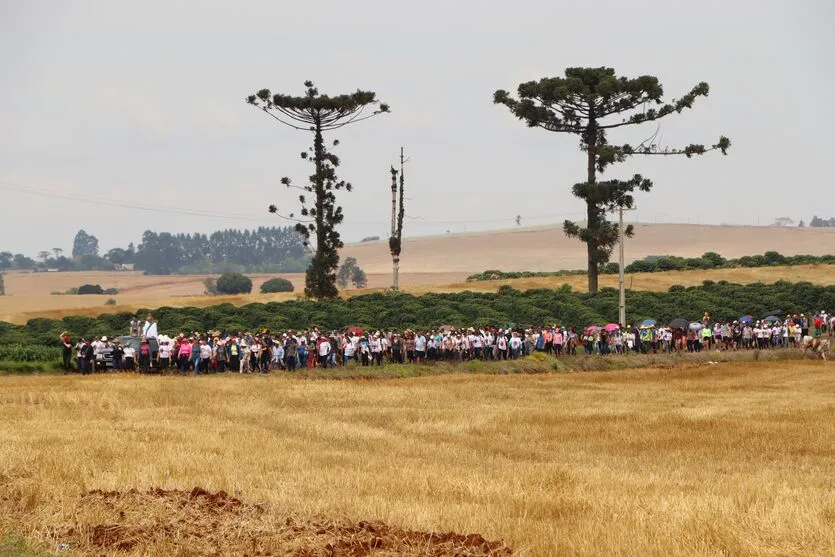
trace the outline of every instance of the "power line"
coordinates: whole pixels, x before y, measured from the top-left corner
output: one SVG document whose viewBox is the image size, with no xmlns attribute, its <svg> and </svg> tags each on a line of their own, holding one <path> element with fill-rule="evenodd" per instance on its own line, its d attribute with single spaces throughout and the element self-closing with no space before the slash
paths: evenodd
<svg viewBox="0 0 835 557">
<path fill-rule="evenodd" d="M 259 215 L 239 213 L 224 213 L 207 210 L 197 210 L 168 207 L 163 205 L 153 206 L 134 203 L 97 196 L 58 192 L 14 184 L 0 182 L 0 189 L 32 195 L 54 198 L 103 206 L 108 206 L 153 212 L 215 218 L 246 220 L 264 219 L 266 215 Z"/>
<path fill-rule="evenodd" d="M 264 219 L 266 215 L 258 214 L 232 213 L 200 209 L 187 209 L 157 205 L 150 205 L 130 202 L 101 196 L 60 192 L 5 182 L 0 182 L 0 189 L 13 192 L 96 205 L 145 211 L 149 212 L 173 214 L 221 219 L 242 220 L 250 221 Z M 435 225 L 480 224 L 511 222 L 512 218 L 474 219 L 439 220 L 418 216 L 405 216 L 415 224 Z M 542 215 L 524 216 L 527 220 L 555 219 L 560 217 L 581 215 L 582 211 Z M 378 225 L 387 223 L 382 221 L 363 220 L 355 223 L 345 223 L 349 225 L 364 224 Z M 276 214 L 280 218 L 290 221 L 296 220 Z"/>
</svg>

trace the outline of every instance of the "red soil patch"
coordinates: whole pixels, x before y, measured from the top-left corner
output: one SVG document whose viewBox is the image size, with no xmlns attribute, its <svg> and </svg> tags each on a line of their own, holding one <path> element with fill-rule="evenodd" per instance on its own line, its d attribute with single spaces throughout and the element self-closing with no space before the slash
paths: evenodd
<svg viewBox="0 0 835 557">
<path fill-rule="evenodd" d="M 142 492 L 135 490 L 124 492 L 95 490 L 82 495 L 74 511 L 72 525 L 51 528 L 48 533 L 51 542 L 68 544 L 72 551 L 88 555 L 245 555 L 252 556 L 285 555 L 299 557 L 344 556 L 457 556 L 462 557 L 511 556 L 513 551 L 500 542 L 487 540 L 479 534 L 434 533 L 406 530 L 379 522 L 354 523 L 274 515 L 260 505 L 246 503 L 223 492 L 212 493 L 199 488 L 188 491 L 154 489 Z"/>
</svg>

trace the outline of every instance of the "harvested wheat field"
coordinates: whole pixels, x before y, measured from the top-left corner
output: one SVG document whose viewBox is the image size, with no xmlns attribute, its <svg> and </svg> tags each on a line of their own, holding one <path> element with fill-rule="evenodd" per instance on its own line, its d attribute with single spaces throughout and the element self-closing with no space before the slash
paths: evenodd
<svg viewBox="0 0 835 557">
<path fill-rule="evenodd" d="M 830 555 L 835 553 L 835 491 L 832 478 L 835 460 L 835 372 L 830 364 L 809 361 L 733 363 L 697 368 L 524 376 L 442 376 L 383 381 L 315 381 L 273 376 L 146 377 L 132 376 L 54 377 L 0 377 L 0 533 L 11 532 L 52 551 L 62 543 L 81 555 L 666 555 Z"/>
<path fill-rule="evenodd" d="M 550 271 L 586 268 L 587 258 L 585 244 L 565 236 L 560 226 L 525 227 L 501 230 L 404 239 L 401 266 L 402 272 L 464 272 L 470 274 L 490 269 L 509 271 Z M 675 224 L 651 224 L 639 223 L 634 225 L 635 235 L 625 243 L 626 263 L 652 255 L 674 255 L 684 257 L 697 257 L 711 250 L 729 258 L 760 254 L 771 250 L 787 255 L 806 254 L 823 255 L 832 253 L 835 242 L 835 228 L 743 226 L 722 226 Z M 341 252 L 342 257 L 354 257 L 367 273 L 391 273 L 391 259 L 386 241 L 346 245 Z"/>
<path fill-rule="evenodd" d="M 241 305 L 256 302 L 284 301 L 302 296 L 304 288 L 304 274 L 250 274 L 253 284 L 253 293 L 247 295 L 213 296 L 204 295 L 204 280 L 211 275 L 150 276 L 137 272 L 71 272 L 37 273 L 12 272 L 4 275 L 7 295 L 0 297 L 0 321 L 23 323 L 35 317 L 60 318 L 66 315 L 79 315 L 96 316 L 103 313 L 132 312 L 140 308 L 175 307 L 193 306 L 202 307 L 226 303 Z M 465 281 L 467 273 L 408 273 L 401 275 L 401 284 L 407 289 L 411 285 L 442 284 Z M 294 284 L 295 293 L 259 294 L 261 283 L 273 277 L 286 278 Z M 100 285 L 104 288 L 118 288 L 120 293 L 112 295 L 56 295 L 50 293 L 63 292 L 87 283 Z M 387 288 L 391 283 L 391 272 L 387 274 L 368 274 L 368 288 L 358 292 Z M 116 300 L 114 305 L 105 305 L 109 299 Z"/>
</svg>

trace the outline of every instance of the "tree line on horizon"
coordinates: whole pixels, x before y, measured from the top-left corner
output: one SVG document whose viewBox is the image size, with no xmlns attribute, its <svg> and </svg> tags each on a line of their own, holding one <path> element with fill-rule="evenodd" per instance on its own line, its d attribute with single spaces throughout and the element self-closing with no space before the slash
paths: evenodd
<svg viewBox="0 0 835 557">
<path fill-rule="evenodd" d="M 39 252 L 37 261 L 21 254 L 0 252 L 0 269 L 56 269 L 60 271 L 99 270 L 113 270 L 115 266 L 133 264 L 135 269 L 154 275 L 238 272 L 302 272 L 308 263 L 311 256 L 298 233 L 291 227 L 259 227 L 255 229 L 226 229 L 207 234 L 199 233 L 191 234 L 144 231 L 140 245 L 129 244 L 127 248 L 114 248 L 102 255 L 99 251 L 98 238 L 80 229 L 74 238 L 71 257 L 65 256 L 60 248 Z"/>
</svg>

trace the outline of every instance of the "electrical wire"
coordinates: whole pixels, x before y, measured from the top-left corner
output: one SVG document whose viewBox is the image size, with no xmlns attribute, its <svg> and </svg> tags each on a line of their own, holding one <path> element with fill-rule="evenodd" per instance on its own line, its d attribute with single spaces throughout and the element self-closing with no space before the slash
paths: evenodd
<svg viewBox="0 0 835 557">
<path fill-rule="evenodd" d="M 149 205 L 136 203 L 95 195 L 60 192 L 5 182 L 0 182 L 0 189 L 14 192 L 97 205 L 138 210 L 150 212 L 235 220 L 261 220 L 269 217 L 263 214 L 253 214 L 222 212 L 200 209 L 186 209 L 161 205 Z M 419 216 L 405 215 L 413 224 L 440 225 L 469 225 L 512 222 L 514 218 L 437 220 Z M 553 219 L 561 217 L 583 215 L 580 211 L 530 216 L 522 216 L 525 221 L 536 220 Z M 349 226 L 360 224 L 389 225 L 387 221 L 377 221 L 363 220 L 356 223 L 344 223 Z M 279 215 L 275 215 L 286 220 L 296 220 Z"/>
</svg>

